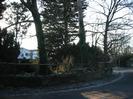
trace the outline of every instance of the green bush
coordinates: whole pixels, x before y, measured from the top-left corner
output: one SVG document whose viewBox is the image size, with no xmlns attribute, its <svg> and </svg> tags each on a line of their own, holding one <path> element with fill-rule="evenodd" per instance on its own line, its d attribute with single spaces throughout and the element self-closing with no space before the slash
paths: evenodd
<svg viewBox="0 0 133 99">
<path fill-rule="evenodd" d="M 80 64 L 81 62 L 81 53 L 80 46 L 78 45 L 72 44 L 74 45 L 68 45 L 61 48 L 57 50 L 55 56 L 55 60 L 56 58 L 58 62 L 60 62 L 63 60 L 60 58 L 65 57 L 68 55 L 72 55 L 74 58 L 74 63 L 77 64 L 77 63 Z M 86 44 L 82 47 L 84 47 L 83 50 L 84 48 L 83 52 L 84 50 L 84 57 L 83 55 L 84 59 L 83 57 L 84 61 L 84 64 L 93 64 L 97 62 L 103 61 L 104 57 L 104 55 L 101 49 L 97 47 L 93 46 L 94 47 L 91 47 L 87 44 Z"/>
<path fill-rule="evenodd" d="M 119 57 L 117 60 L 117 64 L 118 62 L 119 66 L 123 67 L 127 67 L 130 66 L 129 63 L 130 59 L 132 59 L 133 58 L 133 54 L 124 54 L 120 56 Z"/>
<path fill-rule="evenodd" d="M 17 58 L 20 52 L 20 46 L 18 42 L 16 41 L 14 33 L 8 33 L 6 29 L 1 30 L 0 28 L 0 62 L 17 62 Z"/>
</svg>

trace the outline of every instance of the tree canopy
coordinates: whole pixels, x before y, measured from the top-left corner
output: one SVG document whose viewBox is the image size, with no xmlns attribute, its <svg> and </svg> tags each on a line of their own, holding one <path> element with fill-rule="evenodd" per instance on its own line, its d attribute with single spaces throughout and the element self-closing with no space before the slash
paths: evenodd
<svg viewBox="0 0 133 99">
<path fill-rule="evenodd" d="M 6 9 L 3 3 L 2 2 L 6 1 L 4 0 L 0 0 L 0 19 L 4 18 L 2 17 L 3 15 L 2 14 L 5 9 Z"/>
<path fill-rule="evenodd" d="M 8 33 L 6 29 L 1 30 L 0 28 L 0 62 L 17 62 L 17 58 L 19 54 L 19 50 L 20 46 L 19 48 L 19 44 L 15 39 L 15 37 L 13 33 Z"/>
</svg>

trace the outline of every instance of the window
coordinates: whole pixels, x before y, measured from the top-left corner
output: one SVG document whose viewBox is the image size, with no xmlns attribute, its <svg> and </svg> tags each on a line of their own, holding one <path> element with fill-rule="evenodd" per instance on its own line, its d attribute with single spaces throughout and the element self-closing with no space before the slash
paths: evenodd
<svg viewBox="0 0 133 99">
<path fill-rule="evenodd" d="M 29 53 L 25 53 L 25 56 L 29 56 Z"/>
</svg>

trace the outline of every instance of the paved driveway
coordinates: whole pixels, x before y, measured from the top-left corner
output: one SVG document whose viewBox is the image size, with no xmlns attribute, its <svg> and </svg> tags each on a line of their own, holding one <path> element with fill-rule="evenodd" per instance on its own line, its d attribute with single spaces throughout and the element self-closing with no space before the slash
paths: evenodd
<svg viewBox="0 0 133 99">
<path fill-rule="evenodd" d="M 107 85 L 95 88 L 81 88 L 81 90 L 71 90 L 59 92 L 48 93 L 42 92 L 39 94 L 22 95 L 14 96 L 4 96 L 2 97 L 1 95 L 0 99 L 133 99 L 133 72 L 131 72 L 131 70 L 129 71 L 124 71 L 124 76 L 122 78 L 115 82 L 108 84 Z"/>
</svg>

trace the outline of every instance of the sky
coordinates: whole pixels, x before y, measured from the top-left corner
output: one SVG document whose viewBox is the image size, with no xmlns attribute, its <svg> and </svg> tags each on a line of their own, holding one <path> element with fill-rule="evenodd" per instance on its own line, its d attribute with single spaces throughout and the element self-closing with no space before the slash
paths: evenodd
<svg viewBox="0 0 133 99">
<path fill-rule="evenodd" d="M 27 38 L 23 39 L 21 45 L 21 47 L 28 49 L 37 49 L 37 39 L 35 35 L 36 35 L 35 31 L 35 27 L 33 23 L 29 29 L 28 28 Z M 32 35 L 34 36 L 29 36 Z"/>
<path fill-rule="evenodd" d="M 22 40 L 21 44 L 21 48 L 22 47 L 29 49 L 37 49 L 37 40 L 35 36 L 34 36 L 30 38 L 28 37 Z M 97 16 L 97 15 L 94 14 L 92 10 L 88 7 L 89 8 L 85 11 L 85 15 L 86 15 L 84 19 L 84 24 L 87 24 L 87 22 L 90 23 L 94 21 L 95 21 L 95 20 Z M 27 35 L 31 35 L 31 34 L 35 35 L 35 27 L 33 23 L 32 25 L 28 30 L 28 31 Z M 0 21 L 0 27 L 4 28 L 3 27 L 3 26 L 6 27 L 7 25 L 5 21 L 1 20 Z M 88 36 L 87 37 L 86 41 L 89 42 L 91 38 Z M 96 5 L 92 3 L 91 6 L 96 6 L 96 9 L 99 9 Z M 9 1 L 17 1 L 15 0 L 6 0 Z M 87 30 L 89 27 L 84 28 Z M 87 33 L 87 35 L 91 35 L 89 34 Z M 131 45 L 133 45 L 132 42 Z M 131 42 L 133 41 L 132 39 Z M 86 0 L 88 1 L 90 0 Z"/>
<path fill-rule="evenodd" d="M 26 38 L 21 41 L 23 42 L 20 42 L 21 47 L 28 49 L 37 49 L 37 40 L 35 36 L 31 37 L 28 36 L 29 35 L 32 35 L 30 34 L 35 35 L 35 31 L 34 24 L 32 24 L 32 26 L 28 29 L 28 33 L 27 34 L 28 38 L 27 36 Z M 0 20 L 0 27 L 3 28 L 7 26 L 8 26 L 4 20 Z"/>
<path fill-rule="evenodd" d="M 27 34 L 28 37 L 26 37 L 26 38 L 21 41 L 23 42 L 20 42 L 20 46 L 27 49 L 37 49 L 37 40 L 35 36 L 31 37 L 29 37 L 28 35 L 35 35 L 35 27 L 33 23 L 30 28 L 28 30 Z M 0 20 L 0 27 L 3 28 L 9 26 L 7 25 L 5 20 Z M 12 2 L 17 0 L 7 0 L 5 1 L 8 2 Z M 19 3 L 19 0 L 16 1 L 18 1 Z"/>
<path fill-rule="evenodd" d="M 86 9 L 86 16 L 84 20 L 86 20 L 84 21 L 88 23 L 92 23 L 96 22 L 97 19 L 101 19 L 98 21 L 102 21 L 100 20 L 104 21 L 105 19 L 106 18 L 102 16 L 104 15 L 99 15 L 99 13 L 96 14 L 95 11 L 100 11 L 104 12 L 104 11 L 100 6 L 99 7 L 97 2 L 97 4 L 93 2 L 89 2 L 89 6 L 91 7 L 88 7 L 87 11 Z M 114 18 L 115 17 L 116 18 L 121 16 L 128 13 L 126 12 L 129 12 L 129 9 L 125 9 L 121 11 L 118 12 L 120 13 L 115 14 Z M 127 32 L 125 29 L 125 33 L 127 33 L 131 34 L 131 36 L 133 37 L 133 33 L 132 32 L 133 30 L 127 30 Z M 129 44 L 132 48 L 133 46 L 133 38 L 132 38 L 131 39 Z M 129 16 L 125 16 L 128 18 L 132 19 L 133 21 L 133 14 Z M 98 28 L 100 32 L 101 31 L 104 30 L 102 28 Z M 88 27 L 90 26 L 86 27 L 87 31 L 90 27 Z M 88 38 L 87 41 L 88 41 L 92 38 Z M 96 0 L 98 3 L 100 0 Z M 108 0 L 106 1 L 111 1 L 112 0 Z M 120 32 L 122 31 L 118 31 L 116 32 Z M 101 0 L 102 1 L 104 2 L 104 0 Z M 105 11 L 106 13 L 108 12 L 106 11 Z M 108 3 L 110 2 L 106 2 Z M 101 4 L 103 4 L 102 2 Z M 88 32 L 87 34 L 89 34 Z M 103 39 L 102 40 L 103 42 Z"/>
</svg>

